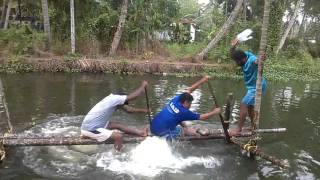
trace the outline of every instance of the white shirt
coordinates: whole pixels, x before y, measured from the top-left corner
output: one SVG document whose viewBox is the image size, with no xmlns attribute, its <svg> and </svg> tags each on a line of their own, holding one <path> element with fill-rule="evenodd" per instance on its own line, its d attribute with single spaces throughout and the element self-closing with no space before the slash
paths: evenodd
<svg viewBox="0 0 320 180">
<path fill-rule="evenodd" d="M 88 113 L 85 117 L 82 123 L 81 129 L 84 130 L 89 131 L 93 131 L 99 128 L 106 128 L 107 125 L 111 116 L 116 109 L 118 105 L 123 105 L 128 97 L 125 95 L 118 95 L 110 94 L 110 95 L 106 97 L 94 106 Z"/>
</svg>

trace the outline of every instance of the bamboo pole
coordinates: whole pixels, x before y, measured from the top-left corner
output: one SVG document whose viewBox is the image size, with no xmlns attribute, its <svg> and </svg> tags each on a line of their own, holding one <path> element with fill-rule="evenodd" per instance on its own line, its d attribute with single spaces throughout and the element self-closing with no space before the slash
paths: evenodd
<svg viewBox="0 0 320 180">
<path fill-rule="evenodd" d="M 258 133 L 266 133 L 264 134 L 273 133 L 282 133 L 286 132 L 286 128 L 273 128 L 271 129 L 261 129 L 253 130 L 253 132 Z M 224 131 L 223 129 L 208 129 L 210 130 L 205 131 L 207 130 L 199 130 L 203 136 L 204 135 L 207 134 L 207 135 L 221 133 L 221 134 L 225 132 Z M 248 130 L 248 132 L 252 133 L 251 129 L 245 129 L 243 130 Z"/>
<path fill-rule="evenodd" d="M 219 113 L 219 117 L 222 125 L 225 137 L 226 142 L 230 143 L 231 142 L 230 140 L 230 136 L 228 131 L 229 123 L 230 122 L 225 122 L 221 114 L 222 113 Z M 218 103 L 215 95 L 214 94 L 212 86 L 210 82 L 208 80 L 208 84 L 209 90 L 213 99 L 214 103 L 216 107 L 220 107 Z"/>
<path fill-rule="evenodd" d="M 149 99 L 148 94 L 146 86 L 144 90 L 145 90 L 146 103 L 148 111 L 147 115 L 148 115 L 149 126 L 151 129 L 151 115 L 150 110 Z"/>
<path fill-rule="evenodd" d="M 224 119 L 224 123 L 226 123 L 227 127 L 228 130 L 229 128 L 230 120 L 232 109 L 233 104 L 233 100 L 234 98 L 232 93 L 229 93 L 227 99 L 227 101 L 225 111 Z"/>
<path fill-rule="evenodd" d="M 253 155 L 258 156 L 278 166 L 285 169 L 289 167 L 289 165 L 288 163 L 283 161 L 283 160 L 277 158 L 277 157 L 269 155 L 265 153 L 260 149 L 255 146 L 256 147 L 251 146 L 247 146 L 247 145 L 242 143 L 238 140 L 236 138 L 232 138 L 231 141 L 235 144 L 239 146 L 240 146 L 240 148 L 247 151 L 248 152 Z"/>
<path fill-rule="evenodd" d="M 5 134 L 7 135 L 0 134 L 0 140 L 4 146 L 54 146 L 77 145 L 81 145 L 104 144 L 112 144 L 115 142 L 111 139 L 103 142 L 99 142 L 95 140 L 87 138 L 83 138 L 80 136 L 68 136 L 54 135 L 32 134 Z M 205 140 L 224 139 L 225 137 L 222 129 L 215 129 L 210 132 L 207 136 L 189 136 L 181 137 L 176 140 L 180 141 L 188 141 Z M 138 143 L 144 140 L 144 137 L 134 137 L 125 135 L 123 139 L 123 143 Z M 278 129 L 262 129 L 261 132 L 269 133 L 273 131 L 276 133 L 284 132 L 284 128 Z M 254 134 L 251 132 L 244 132 L 235 137 L 250 137 Z"/>
</svg>

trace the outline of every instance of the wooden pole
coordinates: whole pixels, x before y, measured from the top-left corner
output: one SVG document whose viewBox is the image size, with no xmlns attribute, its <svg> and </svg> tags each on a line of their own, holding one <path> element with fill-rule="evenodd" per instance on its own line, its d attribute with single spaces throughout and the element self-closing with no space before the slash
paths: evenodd
<svg viewBox="0 0 320 180">
<path fill-rule="evenodd" d="M 229 127 L 231 115 L 233 103 L 233 98 L 234 98 L 232 93 L 229 93 L 227 99 L 226 107 L 225 109 L 224 122 L 227 126 L 227 129 L 229 129 Z"/>
<path fill-rule="evenodd" d="M 147 89 L 145 86 L 145 94 L 147 107 L 148 111 L 148 115 L 149 125 L 151 128 L 151 117 L 150 110 L 149 99 L 147 91 Z"/>
<path fill-rule="evenodd" d="M 277 157 L 269 155 L 265 153 L 260 149 L 255 146 L 249 146 L 240 142 L 240 141 L 235 138 L 232 138 L 231 141 L 235 144 L 239 146 L 240 146 L 241 149 L 245 150 L 251 154 L 257 156 L 258 156 L 278 166 L 282 168 L 288 168 L 289 166 L 289 164 L 280 159 L 277 158 Z"/>
<path fill-rule="evenodd" d="M 253 130 L 253 132 L 258 133 L 265 133 L 263 134 L 270 133 L 282 133 L 286 132 L 286 128 L 273 128 L 271 129 L 259 129 Z M 200 131 L 204 131 L 200 134 L 204 135 L 207 135 L 221 133 L 221 134 L 225 132 L 224 131 L 223 129 L 211 129 L 207 130 L 198 130 Z M 252 133 L 251 129 L 243 129 L 245 134 L 247 132 L 248 132 Z M 245 131 L 246 130 L 248 131 Z"/>
<path fill-rule="evenodd" d="M 226 142 L 230 143 L 231 141 L 230 142 L 230 137 L 228 131 L 229 123 L 224 121 L 222 116 L 220 112 L 219 116 L 224 132 Z M 219 103 L 218 105 L 217 100 L 214 94 L 213 89 L 210 82 L 208 80 L 208 84 L 209 90 L 210 92 L 216 107 L 219 107 Z"/>
</svg>

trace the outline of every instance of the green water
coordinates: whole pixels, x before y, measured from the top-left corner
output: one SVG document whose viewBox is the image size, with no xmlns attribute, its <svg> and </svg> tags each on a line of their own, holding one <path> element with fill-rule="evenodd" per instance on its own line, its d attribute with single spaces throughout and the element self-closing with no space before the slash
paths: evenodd
<svg viewBox="0 0 320 180">
<path fill-rule="evenodd" d="M 306 83 L 298 82 L 278 83 L 268 82 L 267 94 L 262 98 L 262 107 L 260 127 L 265 128 L 287 127 L 287 133 L 274 135 L 264 135 L 260 145 L 266 152 L 286 160 L 290 163 L 290 169 L 282 170 L 262 160 L 252 161 L 241 154 L 238 147 L 231 145 L 227 145 L 221 140 L 191 143 L 179 148 L 180 156 L 212 157 L 220 161 L 218 166 L 210 167 L 199 164 L 188 166 L 177 172 L 164 171 L 155 176 L 151 177 L 129 173 L 125 174 L 97 167 L 95 160 L 84 168 L 74 169 L 72 173 L 54 164 L 49 167 L 59 169 L 54 171 L 42 165 L 59 158 L 59 152 L 55 151 L 53 155 L 37 146 L 32 149 L 13 148 L 8 151 L 8 157 L 0 166 L 0 179 L 138 179 L 254 179 L 320 179 L 320 141 L 319 137 L 320 131 L 320 82 Z M 44 124 L 55 127 L 55 123 L 64 118 L 70 119 L 75 126 L 79 126 L 84 115 L 100 100 L 112 92 L 124 91 L 129 92 L 139 85 L 142 79 L 148 80 L 150 84 L 148 90 L 152 112 L 158 112 L 170 99 L 177 92 L 198 79 L 194 78 L 144 75 L 146 76 L 130 75 L 126 76 L 99 74 L 18 74 L 16 75 L 0 75 L 5 91 L 4 91 L 13 126 L 16 132 L 22 132 L 35 126 L 40 127 Z M 211 80 L 220 103 L 224 102 L 228 93 L 233 92 L 235 99 L 233 114 L 233 119 L 237 119 L 239 103 L 246 90 L 241 81 L 223 80 Z M 206 85 L 194 93 L 195 99 L 193 108 L 200 113 L 208 111 L 212 106 L 212 101 Z M 115 115 L 117 121 L 135 126 L 147 125 L 147 120 L 144 115 L 129 114 L 118 112 Z M 5 114 L 0 113 L 0 131 L 4 131 L 7 126 Z M 132 103 L 136 106 L 145 107 L 144 96 Z M 218 120 L 214 118 L 210 120 L 210 126 L 220 127 Z M 40 160 L 32 156 L 39 157 L 46 156 Z M 160 152 L 155 152 L 155 156 Z M 34 158 L 26 158 L 30 156 Z"/>
</svg>

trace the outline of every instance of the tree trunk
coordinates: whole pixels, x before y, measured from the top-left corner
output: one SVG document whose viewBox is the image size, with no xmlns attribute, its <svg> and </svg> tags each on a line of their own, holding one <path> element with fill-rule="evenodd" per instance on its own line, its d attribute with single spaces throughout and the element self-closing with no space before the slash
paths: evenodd
<svg viewBox="0 0 320 180">
<path fill-rule="evenodd" d="M 255 112 L 253 122 L 253 130 L 259 129 L 259 125 L 260 113 L 261 105 L 262 85 L 262 78 L 263 68 L 262 59 L 261 59 L 263 54 L 265 54 L 266 47 L 267 43 L 267 35 L 269 23 L 270 4 L 270 0 L 265 0 L 264 5 L 263 23 L 261 29 L 261 37 L 259 50 L 258 69 L 256 86 L 255 101 L 254 110 Z M 254 132 L 254 135 L 255 133 L 257 137 L 258 135 L 259 134 Z"/>
<path fill-rule="evenodd" d="M 116 33 L 115 33 L 109 54 L 111 56 L 115 55 L 116 52 L 119 45 L 123 30 L 126 20 L 127 15 L 128 1 L 129 0 L 123 0 L 123 5 L 122 3 L 121 10 L 119 20 L 119 21 Z"/>
<path fill-rule="evenodd" d="M 299 11 L 302 0 L 298 0 L 296 4 L 294 12 L 284 33 L 280 41 L 277 49 L 276 53 L 277 55 L 282 48 L 289 33 L 295 21 Z"/>
<path fill-rule="evenodd" d="M 6 11 L 6 0 L 3 0 L 2 10 L 1 15 L 1 17 L 0 22 L 1 20 L 0 24 L 1 28 L 3 27 L 5 19 Z"/>
<path fill-rule="evenodd" d="M 303 13 L 303 17 L 300 25 L 298 35 L 299 37 L 297 38 L 304 39 L 302 38 L 305 32 L 305 25 L 306 13 Z"/>
<path fill-rule="evenodd" d="M 7 8 L 5 21 L 4 24 L 4 29 L 6 30 L 8 27 L 10 12 L 11 10 L 12 0 L 9 0 Z"/>
<path fill-rule="evenodd" d="M 46 0 L 41 0 L 42 10 L 43 16 L 44 30 L 46 38 L 46 50 L 50 50 L 51 40 L 51 35 L 50 22 L 48 8 L 48 1 Z"/>
<path fill-rule="evenodd" d="M 207 47 L 200 52 L 196 57 L 196 61 L 199 62 L 203 60 L 207 55 L 210 50 L 214 48 L 217 44 L 228 32 L 230 28 L 234 23 L 236 19 L 236 18 L 240 11 L 243 3 L 243 0 L 237 0 L 237 3 L 234 9 L 227 20 L 222 27 L 215 37 L 211 41 L 207 46 Z"/>
<path fill-rule="evenodd" d="M 18 0 L 18 11 L 19 23 L 21 26 L 22 22 L 22 18 L 21 7 L 21 0 Z"/>
<path fill-rule="evenodd" d="M 71 26 L 71 52 L 74 53 L 75 53 L 75 22 L 74 7 L 74 0 L 70 0 L 70 10 Z"/>
<path fill-rule="evenodd" d="M 243 0 L 243 18 L 245 22 L 247 18 L 246 19 L 247 16 L 246 12 L 247 14 L 247 0 Z"/>
</svg>

